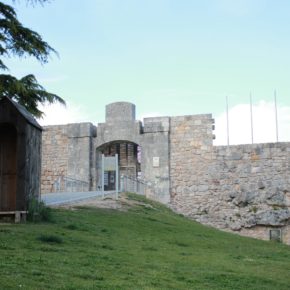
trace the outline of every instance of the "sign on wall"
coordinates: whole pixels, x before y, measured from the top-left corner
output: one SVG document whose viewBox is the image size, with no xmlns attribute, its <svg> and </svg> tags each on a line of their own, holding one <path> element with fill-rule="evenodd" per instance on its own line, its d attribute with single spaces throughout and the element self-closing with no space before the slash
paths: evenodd
<svg viewBox="0 0 290 290">
<path fill-rule="evenodd" d="M 108 157 L 104 157 L 104 171 L 116 171 L 117 167 L 116 169 L 116 158 L 115 156 L 112 156 Z"/>
<path fill-rule="evenodd" d="M 106 184 L 107 186 L 110 180 L 110 184 L 115 182 L 116 195 L 116 199 L 118 199 L 119 185 L 119 175 L 118 158 L 118 154 L 115 154 L 115 156 L 110 156 L 106 157 L 103 153 L 102 156 L 102 195 L 104 199 L 104 196 L 105 192 L 104 187 Z M 108 178 L 108 172 L 110 171 L 115 171 L 116 173 L 116 178 L 112 175 L 111 174 L 110 179 L 109 181 Z"/>
<path fill-rule="evenodd" d="M 153 157 L 153 167 L 159 167 L 160 166 L 160 162 L 159 157 Z"/>
</svg>

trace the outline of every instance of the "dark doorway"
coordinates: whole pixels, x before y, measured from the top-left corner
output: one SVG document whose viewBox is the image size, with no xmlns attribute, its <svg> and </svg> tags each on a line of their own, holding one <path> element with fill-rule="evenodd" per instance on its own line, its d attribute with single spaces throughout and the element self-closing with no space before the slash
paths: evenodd
<svg viewBox="0 0 290 290">
<path fill-rule="evenodd" d="M 17 177 L 17 132 L 14 126 L 9 124 L 0 124 L 0 211 L 15 211 L 16 207 L 16 199 Z"/>
</svg>

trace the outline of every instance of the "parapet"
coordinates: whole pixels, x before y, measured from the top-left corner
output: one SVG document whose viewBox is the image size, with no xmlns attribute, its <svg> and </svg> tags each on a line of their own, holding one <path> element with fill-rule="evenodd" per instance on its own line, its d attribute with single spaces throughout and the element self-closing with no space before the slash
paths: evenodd
<svg viewBox="0 0 290 290">
<path fill-rule="evenodd" d="M 151 117 L 149 118 L 144 118 L 144 133 L 148 133 L 165 132 L 169 132 L 169 117 Z"/>
<path fill-rule="evenodd" d="M 67 128 L 67 136 L 70 138 L 92 137 L 96 137 L 96 127 L 91 123 L 87 122 L 85 123 L 74 123 L 66 125 L 65 125 Z"/>
</svg>

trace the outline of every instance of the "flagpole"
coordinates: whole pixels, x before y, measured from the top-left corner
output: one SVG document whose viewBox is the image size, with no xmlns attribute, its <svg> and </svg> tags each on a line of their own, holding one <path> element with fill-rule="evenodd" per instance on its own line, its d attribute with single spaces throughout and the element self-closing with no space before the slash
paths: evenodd
<svg viewBox="0 0 290 290">
<path fill-rule="evenodd" d="M 226 96 L 226 109 L 227 123 L 227 146 L 229 146 L 229 116 L 228 101 L 228 96 Z"/>
<path fill-rule="evenodd" d="M 278 119 L 277 104 L 277 94 L 275 89 L 274 93 L 274 97 L 275 109 L 275 114 L 276 130 L 276 142 L 279 142 L 278 129 Z"/>
<path fill-rule="evenodd" d="M 250 93 L 250 110 L 251 126 L 251 138 L 252 144 L 254 143 L 253 130 L 253 117 L 252 102 L 252 93 Z"/>
</svg>

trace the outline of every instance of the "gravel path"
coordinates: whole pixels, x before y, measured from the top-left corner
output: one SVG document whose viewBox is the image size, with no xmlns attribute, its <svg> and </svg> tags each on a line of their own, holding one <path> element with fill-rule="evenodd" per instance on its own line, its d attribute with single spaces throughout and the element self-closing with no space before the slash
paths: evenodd
<svg viewBox="0 0 290 290">
<path fill-rule="evenodd" d="M 51 206 L 56 205 L 67 204 L 76 202 L 88 199 L 95 197 L 101 197 L 103 192 L 99 191 L 91 191 L 89 192 L 64 192 L 52 193 L 42 194 L 41 197 L 42 200 L 46 205 Z M 114 193 L 114 191 L 108 191 L 105 193 L 106 195 Z"/>
</svg>

